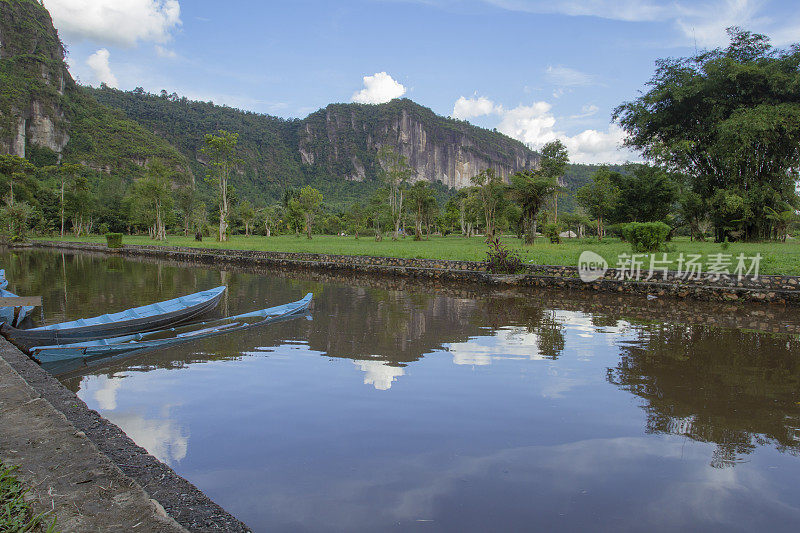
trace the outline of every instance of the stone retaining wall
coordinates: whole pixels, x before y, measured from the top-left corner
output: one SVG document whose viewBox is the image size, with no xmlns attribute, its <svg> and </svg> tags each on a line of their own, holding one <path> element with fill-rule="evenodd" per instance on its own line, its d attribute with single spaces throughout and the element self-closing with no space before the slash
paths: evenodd
<svg viewBox="0 0 800 533">
<path fill-rule="evenodd" d="M 301 253 L 297 253 L 143 245 L 127 245 L 120 249 L 110 250 L 105 245 L 54 241 L 35 241 L 25 246 L 37 248 L 50 248 L 111 253 L 129 256 L 146 256 L 218 265 L 255 264 L 283 269 L 309 269 L 335 271 L 351 271 L 377 275 L 402 276 L 450 281 L 473 282 L 492 285 L 538 287 L 609 292 L 696 299 L 710 301 L 748 301 L 795 305 L 800 305 L 800 277 L 767 275 L 752 279 L 721 278 L 705 273 L 693 279 L 682 279 L 676 271 L 669 271 L 665 277 L 660 273 L 651 280 L 643 281 L 615 279 L 620 275 L 617 269 L 609 269 L 603 278 L 591 283 L 580 281 L 577 266 L 525 265 L 524 273 L 513 275 L 494 275 L 487 272 L 484 262 Z"/>
<path fill-rule="evenodd" d="M 249 528 L 210 499 L 201 491 L 135 443 L 117 426 L 86 405 L 77 395 L 70 391 L 29 357 L 0 337 L 0 358 L 12 368 L 27 384 L 37 397 L 45 401 L 56 410 L 79 432 L 82 438 L 88 438 L 105 458 L 99 458 L 93 466 L 91 459 L 87 460 L 87 471 L 105 468 L 101 463 L 109 460 L 126 476 L 146 492 L 166 513 L 186 530 L 193 532 L 218 532 L 249 533 Z M 84 527 L 69 527 L 70 522 L 64 524 L 64 519 L 73 519 L 68 514 L 58 513 L 59 523 L 65 531 L 138 531 L 138 528 L 117 526 L 112 523 L 102 527 L 88 521 Z M 59 451 L 48 457 L 41 457 L 40 467 L 52 474 L 65 454 L 69 455 L 68 446 L 61 446 Z M 28 437 L 27 448 L 16 446 L 22 454 L 34 452 L 31 448 L 40 444 Z M 139 518 L 140 527 L 148 531 L 163 531 L 147 524 L 145 515 Z M 0 427 L 0 441 L 8 440 L 7 429 Z M 13 429 L 19 432 L 31 430 L 20 424 Z M 62 491 L 52 494 L 60 498 L 65 497 Z M 97 502 L 87 500 L 81 505 L 92 505 Z M 91 486 L 99 487 L 100 479 Z M 0 443 L 0 453 L 4 449 Z"/>
</svg>

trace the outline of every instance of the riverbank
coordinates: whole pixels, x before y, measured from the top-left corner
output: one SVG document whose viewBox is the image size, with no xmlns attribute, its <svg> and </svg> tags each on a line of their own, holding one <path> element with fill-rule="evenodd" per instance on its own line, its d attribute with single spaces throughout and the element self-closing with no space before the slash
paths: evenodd
<svg viewBox="0 0 800 533">
<path fill-rule="evenodd" d="M 328 255 L 363 256 L 460 261 L 483 261 L 486 257 L 487 247 L 483 236 L 467 238 L 458 235 L 444 236 L 431 236 L 428 240 L 416 241 L 409 237 L 394 242 L 388 237 L 377 243 L 369 234 L 357 239 L 353 236 L 316 235 L 310 240 L 303 236 L 283 235 L 270 237 L 234 235 L 229 242 L 221 243 L 210 237 L 198 242 L 191 237 L 169 235 L 166 242 L 160 243 L 145 236 L 125 236 L 122 242 L 128 245 L 159 245 L 182 248 L 220 249 L 286 253 L 310 253 Z M 735 257 L 741 254 L 749 257 L 761 254 L 760 274 L 768 275 L 785 275 L 800 276 L 800 241 L 790 241 L 786 243 L 768 242 L 745 243 L 735 242 L 724 246 L 718 243 L 691 241 L 683 236 L 670 241 L 668 256 L 670 270 L 677 270 L 680 255 L 697 254 L 704 256 L 722 253 Z M 526 263 L 538 265 L 577 266 L 581 253 L 588 249 L 603 257 L 613 267 L 621 255 L 631 253 L 630 245 L 615 238 L 607 238 L 600 242 L 595 239 L 563 239 L 562 244 L 553 244 L 539 237 L 533 245 L 525 246 L 515 236 L 506 235 L 501 238 L 505 245 L 519 254 Z M 82 242 L 105 245 L 106 241 L 104 236 L 91 236 L 76 238 L 68 237 L 54 239 L 46 238 L 39 240 L 56 240 L 66 242 Z"/>
<path fill-rule="evenodd" d="M 57 517 L 57 529 L 64 531 L 152 531 L 156 532 L 201 531 L 250 531 L 246 526 L 205 496 L 202 492 L 136 444 L 115 425 L 88 408 L 84 402 L 6 340 L 0 339 L 0 456 L 5 465 L 18 465 L 17 477 L 31 490 L 34 513 L 51 512 Z"/>
<path fill-rule="evenodd" d="M 460 261 L 435 259 L 301 253 L 166 246 L 162 245 L 125 245 L 122 249 L 109 250 L 104 244 L 58 241 L 33 241 L 23 247 L 109 253 L 132 257 L 142 256 L 220 266 L 256 265 L 276 269 L 354 272 L 378 276 L 407 277 L 448 282 L 467 282 L 499 287 L 534 287 L 581 291 L 624 293 L 651 298 L 669 298 L 724 302 L 753 302 L 800 306 L 800 276 L 760 275 L 756 278 L 723 277 L 706 272 L 689 279 L 675 271 L 669 271 L 663 277 L 661 273 L 651 279 L 620 279 L 622 273 L 613 268 L 608 269 L 602 278 L 586 283 L 581 280 L 576 266 L 526 264 L 522 273 L 511 275 L 494 275 L 486 272 L 486 265 L 481 261 Z"/>
</svg>

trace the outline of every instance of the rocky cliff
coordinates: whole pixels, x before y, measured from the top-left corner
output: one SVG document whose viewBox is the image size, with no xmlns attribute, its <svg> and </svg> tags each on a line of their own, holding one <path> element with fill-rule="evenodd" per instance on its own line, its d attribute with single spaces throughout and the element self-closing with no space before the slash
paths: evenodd
<svg viewBox="0 0 800 533">
<path fill-rule="evenodd" d="M 80 162 L 99 172 L 120 174 L 124 178 L 135 177 L 150 158 L 163 158 L 178 167 L 186 167 L 199 176 L 207 173 L 199 155 L 204 135 L 223 128 L 240 134 L 239 149 L 243 162 L 237 187 L 243 196 L 263 200 L 281 198 L 288 187 L 311 185 L 320 188 L 333 203 L 347 205 L 372 193 L 379 187 L 380 165 L 377 156 L 381 147 L 389 145 L 406 157 L 413 170 L 412 181 L 425 180 L 453 188 L 469 186 L 471 177 L 487 168 L 493 168 L 504 178 L 515 171 L 537 166 L 539 156 L 519 142 L 497 132 L 438 115 L 406 98 L 379 105 L 333 104 L 302 119 L 283 119 L 180 98 L 175 94 L 152 95 L 140 90 L 126 92 L 108 88 L 92 89 L 76 85 L 64 64 L 64 49 L 47 11 L 38 0 L 0 0 L 0 152 L 24 156 L 39 166 L 59 161 Z"/>
<path fill-rule="evenodd" d="M 28 144 L 46 148 L 60 153 L 70 139 L 61 101 L 68 83 L 74 85 L 64 64 L 64 49 L 53 26 L 48 12 L 35 2 L 15 0 L 0 0 L 0 78 L 2 82 L 0 93 L 0 151 L 25 157 Z"/>
<path fill-rule="evenodd" d="M 360 181 L 377 176 L 380 169 L 376 156 L 382 146 L 388 145 L 406 157 L 414 172 L 412 181 L 423 180 L 438 182 L 453 188 L 469 187 L 471 177 L 487 168 L 493 168 L 505 179 L 515 171 L 537 167 L 538 155 L 519 142 L 497 132 L 475 127 L 468 123 L 439 116 L 430 110 L 407 99 L 400 99 L 384 104 L 375 105 L 357 104 L 333 104 L 308 116 L 302 123 L 298 149 L 303 164 L 325 168 L 330 172 L 352 181 Z"/>
<path fill-rule="evenodd" d="M 326 202 L 345 207 L 372 194 L 379 185 L 380 166 L 376 158 L 380 147 L 388 144 L 407 157 L 414 171 L 414 180 L 425 179 L 445 187 L 461 188 L 470 184 L 470 178 L 485 168 L 493 167 L 504 177 L 517 170 L 536 167 L 539 156 L 519 142 L 497 132 L 476 127 L 468 123 L 439 116 L 430 110 L 407 99 L 376 105 L 348 104 L 332 104 L 302 119 L 285 119 L 192 100 L 162 90 L 160 94 L 149 93 L 140 88 L 130 92 L 103 87 L 98 89 L 87 89 L 100 103 L 120 111 L 177 147 L 188 160 L 196 175 L 205 174 L 200 156 L 204 135 L 222 129 L 239 133 L 239 155 L 243 161 L 237 189 L 244 197 L 271 202 L 282 198 L 286 188 L 312 185 L 324 193 Z"/>
<path fill-rule="evenodd" d="M 130 177 L 140 172 L 144 162 L 154 157 L 162 158 L 176 167 L 185 167 L 185 159 L 169 144 L 119 112 L 100 105 L 84 88 L 77 85 L 69 74 L 64 60 L 65 51 L 46 9 L 36 0 L 0 0 L 0 152 L 25 157 L 37 165 L 53 164 L 60 160 L 84 163 L 87 167 L 106 173 L 122 170 L 123 177 Z"/>
</svg>

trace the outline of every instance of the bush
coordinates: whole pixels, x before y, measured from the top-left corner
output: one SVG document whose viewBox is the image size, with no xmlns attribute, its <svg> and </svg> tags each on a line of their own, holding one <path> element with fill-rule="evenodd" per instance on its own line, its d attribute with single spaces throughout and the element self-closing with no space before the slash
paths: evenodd
<svg viewBox="0 0 800 533">
<path fill-rule="evenodd" d="M 634 222 L 622 226 L 622 235 L 625 240 L 630 243 L 634 252 L 655 252 L 663 249 L 670 231 L 670 226 L 662 222 L 650 222 L 642 223 Z"/>
<path fill-rule="evenodd" d="M 487 252 L 486 267 L 488 272 L 495 274 L 514 274 L 518 272 L 522 269 L 522 260 L 517 253 L 509 250 L 502 244 L 498 238 L 492 238 L 488 239 L 489 249 Z"/>
<path fill-rule="evenodd" d="M 120 248 L 123 246 L 122 241 L 123 233 L 106 233 L 105 235 L 107 242 L 107 246 L 110 248 Z"/>
<path fill-rule="evenodd" d="M 103 235 L 107 234 L 110 230 L 108 224 L 106 223 L 101 223 L 98 227 L 98 234 Z"/>
<path fill-rule="evenodd" d="M 550 223 L 546 224 L 543 230 L 543 233 L 545 237 L 549 238 L 550 242 L 554 244 L 561 244 L 560 232 L 560 228 L 558 224 Z"/>
<path fill-rule="evenodd" d="M 625 228 L 629 224 L 621 223 L 617 223 L 615 224 L 610 224 L 605 226 L 605 232 L 606 236 L 619 236 L 622 240 L 626 241 L 628 240 L 625 235 Z"/>
<path fill-rule="evenodd" d="M 2 232 L 8 237 L 11 242 L 21 242 L 26 239 L 31 220 L 35 209 L 25 202 L 19 201 L 14 204 L 0 208 L 0 225 L 2 225 Z"/>
</svg>

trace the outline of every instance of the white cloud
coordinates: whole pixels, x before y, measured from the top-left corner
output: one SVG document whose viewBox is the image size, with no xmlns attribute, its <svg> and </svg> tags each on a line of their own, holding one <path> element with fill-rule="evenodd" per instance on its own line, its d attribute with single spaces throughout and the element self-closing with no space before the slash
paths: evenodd
<svg viewBox="0 0 800 533">
<path fill-rule="evenodd" d="M 178 57 L 177 53 L 173 50 L 160 45 L 155 45 L 154 49 L 155 49 L 157 56 L 169 59 L 174 59 Z"/>
<path fill-rule="evenodd" d="M 536 148 L 558 138 L 554 128 L 556 120 L 550 111 L 552 106 L 548 102 L 540 101 L 528 106 L 520 105 L 505 112 L 497 128 L 501 132 Z"/>
<path fill-rule="evenodd" d="M 378 72 L 371 76 L 363 76 L 364 89 L 356 92 L 352 95 L 352 101 L 356 103 L 375 104 L 385 103 L 393 99 L 403 96 L 406 92 L 406 88 L 385 72 Z"/>
<path fill-rule="evenodd" d="M 735 26 L 750 27 L 763 24 L 767 21 L 757 15 L 764 2 L 751 0 L 722 0 L 717 2 L 677 5 L 677 9 L 680 15 L 675 21 L 679 29 L 683 32 L 684 36 L 696 41 L 699 46 L 706 47 L 725 46 L 729 41 L 726 31 L 727 27 Z"/>
<path fill-rule="evenodd" d="M 651 21 L 660 19 L 666 16 L 669 8 L 656 2 L 639 0 L 592 0 L 588 1 L 568 0 L 484 0 L 485 2 L 507 10 L 520 11 L 535 13 L 547 13 L 562 14 L 572 16 L 592 16 L 608 19 L 630 21 Z"/>
<path fill-rule="evenodd" d="M 571 136 L 557 128 L 557 118 L 553 115 L 551 103 L 541 101 L 528 105 L 522 105 L 512 108 L 506 108 L 485 97 L 466 98 L 462 96 L 456 101 L 452 117 L 464 119 L 491 114 L 499 114 L 500 120 L 496 127 L 499 131 L 526 144 L 534 149 L 538 149 L 547 143 L 560 138 L 569 150 L 571 161 L 577 163 L 620 163 L 638 159 L 636 155 L 620 146 L 626 137 L 624 131 L 615 124 L 610 124 L 606 131 L 588 129 Z M 582 107 L 581 114 L 571 115 L 570 119 L 586 118 L 594 115 L 600 110 L 596 105 L 588 104 Z"/>
<path fill-rule="evenodd" d="M 365 372 L 364 380 L 364 384 L 373 385 L 376 390 L 389 390 L 398 377 L 403 376 L 405 373 L 402 367 L 391 366 L 381 361 L 375 361 L 353 360 L 353 364 L 357 366 L 361 371 Z"/>
<path fill-rule="evenodd" d="M 490 335 L 470 338 L 467 342 L 450 343 L 446 345 L 447 351 L 453 355 L 453 364 L 460 365 L 485 366 L 497 360 L 546 360 L 540 353 L 537 335 L 528 331 L 527 328 L 516 326 L 500 327 Z"/>
<path fill-rule="evenodd" d="M 590 86 L 596 83 L 594 76 L 567 67 L 559 66 L 548 66 L 545 71 L 546 79 L 551 83 L 558 86 L 563 87 Z"/>
<path fill-rule="evenodd" d="M 492 101 L 485 97 L 481 96 L 476 96 L 468 98 L 462 96 L 455 102 L 453 111 L 451 115 L 454 118 L 465 120 L 476 117 L 502 112 L 502 107 L 495 105 Z"/>
<path fill-rule="evenodd" d="M 169 465 L 179 462 L 187 456 L 189 434 L 172 419 L 146 419 L 141 414 L 130 412 L 118 412 L 110 411 L 102 414 L 117 425 L 135 442 L 159 460 Z"/>
<path fill-rule="evenodd" d="M 792 12 L 792 1 L 782 5 L 778 2 L 766 0 L 601 0 L 582 1 L 573 0 L 483 0 L 484 2 L 506 10 L 534 13 L 557 14 L 572 16 L 586 16 L 630 22 L 661 22 L 673 25 L 681 34 L 681 44 L 692 45 L 695 41 L 699 47 L 707 48 L 727 45 L 729 41 L 725 29 L 731 26 L 738 26 L 769 35 L 777 45 L 784 45 L 800 41 L 800 16 Z"/>
<path fill-rule="evenodd" d="M 596 114 L 599 110 L 598 106 L 591 104 L 582 106 L 581 113 L 569 116 L 570 119 L 578 119 L 587 118 L 592 116 Z"/>
<path fill-rule="evenodd" d="M 102 44 L 124 46 L 128 47 L 133 46 L 139 41 L 148 41 L 163 43 L 170 40 L 172 32 L 181 24 L 179 0 L 45 0 L 45 6 L 50 12 L 56 27 L 67 41 L 76 41 L 89 40 Z"/>
<path fill-rule="evenodd" d="M 116 76 L 112 73 L 109 62 L 110 54 L 108 50 L 104 48 L 97 51 L 87 59 L 87 63 L 92 70 L 97 82 L 104 83 L 112 87 L 118 87 L 118 81 Z"/>
<path fill-rule="evenodd" d="M 117 406 L 117 392 L 120 388 L 122 384 L 122 379 L 118 377 L 109 378 L 104 375 L 102 375 L 97 378 L 100 383 L 100 387 L 94 393 L 94 397 L 98 404 L 100 409 L 105 410 L 116 410 Z"/>
<path fill-rule="evenodd" d="M 626 136 L 624 130 L 615 124 L 610 124 L 606 131 L 588 129 L 574 136 L 566 136 L 562 138 L 570 154 L 570 161 L 577 163 L 621 163 L 638 159 L 635 155 L 626 149 L 620 148 Z"/>
<path fill-rule="evenodd" d="M 635 159 L 635 155 L 620 146 L 625 137 L 624 131 L 617 124 L 610 124 L 607 131 L 588 129 L 571 136 L 556 128 L 556 118 L 550 111 L 552 106 L 545 102 L 537 102 L 530 106 L 521 105 L 506 112 L 497 128 L 500 132 L 519 140 L 535 149 L 539 149 L 546 143 L 559 139 L 563 141 L 569 152 L 571 163 L 621 163 Z"/>
</svg>

